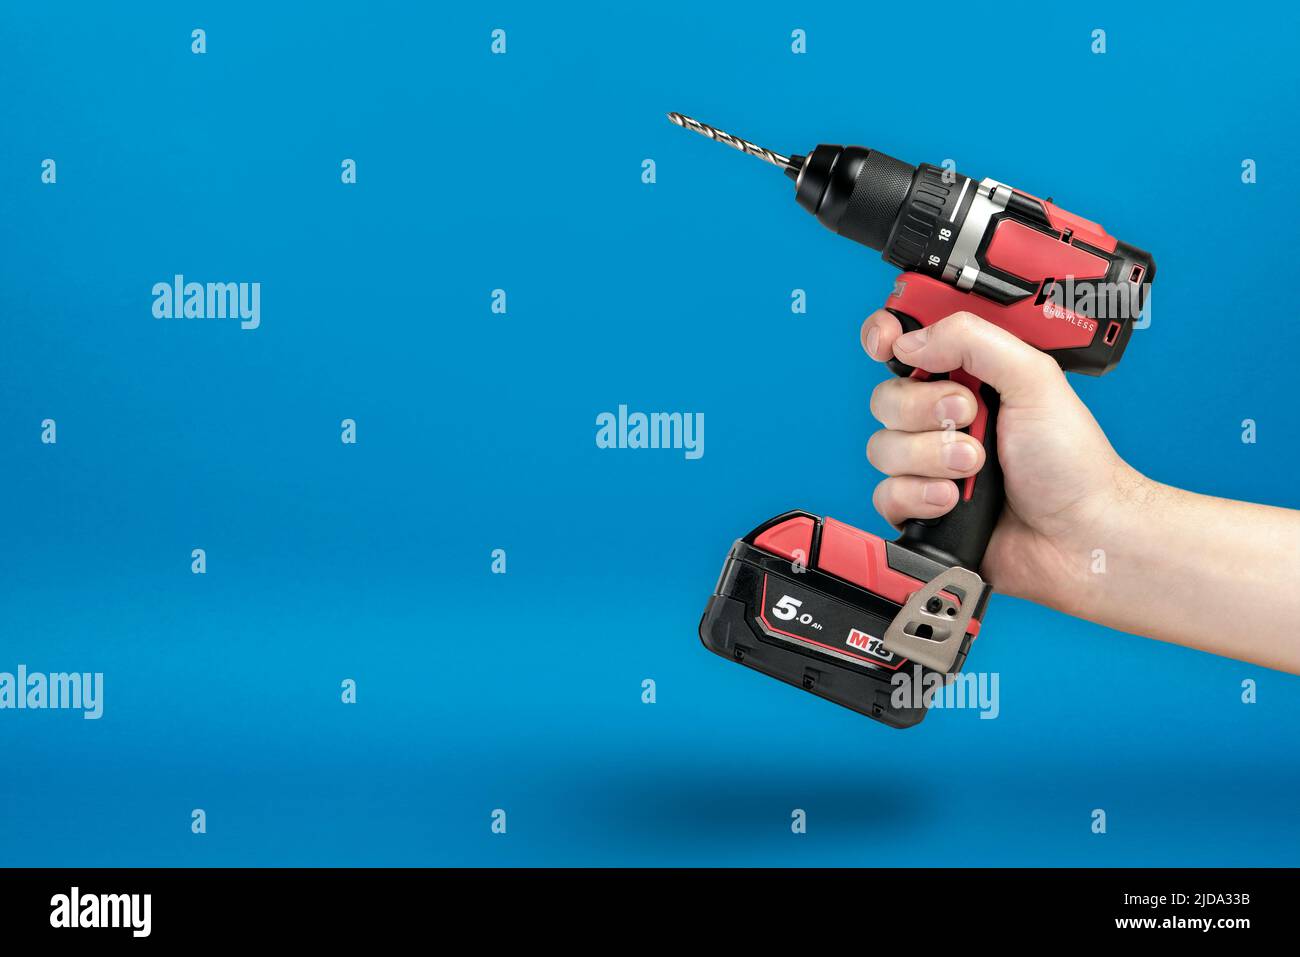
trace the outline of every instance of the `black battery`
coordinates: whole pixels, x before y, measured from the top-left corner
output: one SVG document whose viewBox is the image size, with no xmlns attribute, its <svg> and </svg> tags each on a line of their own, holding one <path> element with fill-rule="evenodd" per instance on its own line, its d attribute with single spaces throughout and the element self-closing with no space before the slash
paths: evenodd
<svg viewBox="0 0 1300 957">
<path fill-rule="evenodd" d="M 909 594 L 942 573 L 945 567 L 904 547 L 836 521 L 797 509 L 774 517 L 734 543 L 701 621 L 699 632 L 703 645 L 717 654 L 897 728 L 913 726 L 923 720 L 927 710 L 917 688 L 933 688 L 952 678 L 887 651 L 881 640 Z M 967 633 L 951 671 L 960 671 L 975 634 Z M 980 595 L 975 618 L 981 616 L 989 593 Z"/>
</svg>

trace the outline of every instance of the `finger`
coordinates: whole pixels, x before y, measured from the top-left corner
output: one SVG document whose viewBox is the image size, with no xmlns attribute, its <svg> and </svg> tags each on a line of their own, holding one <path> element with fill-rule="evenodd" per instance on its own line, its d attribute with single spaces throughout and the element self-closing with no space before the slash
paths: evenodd
<svg viewBox="0 0 1300 957">
<path fill-rule="evenodd" d="M 873 503 L 878 512 L 892 525 L 900 526 L 910 518 L 937 518 L 947 513 L 957 503 L 958 491 L 954 482 L 944 479 L 925 478 L 916 476 L 899 476 L 888 478 L 878 484 L 873 494 Z"/>
<path fill-rule="evenodd" d="M 886 361 L 893 356 L 892 345 L 902 333 L 901 325 L 896 317 L 886 310 L 882 309 L 875 312 L 865 320 L 861 329 L 861 340 L 865 351 L 876 361 Z"/>
<path fill-rule="evenodd" d="M 867 445 L 867 456 L 872 465 L 880 471 L 891 476 L 907 475 L 943 478 L 963 478 L 977 473 L 984 464 L 985 451 L 977 441 L 964 433 L 953 431 L 938 431 L 919 433 L 882 430 L 873 434 Z"/>
<path fill-rule="evenodd" d="M 1048 395 L 1063 379 L 1060 367 L 1048 356 L 1006 331 L 970 313 L 960 312 L 944 318 L 930 326 L 898 337 L 893 344 L 894 355 L 904 362 L 933 373 L 948 372 L 961 368 L 983 382 L 989 383 L 1007 400 Z"/>
<path fill-rule="evenodd" d="M 881 382 L 873 391 L 870 404 L 871 412 L 886 428 L 914 432 L 928 431 L 937 428 L 962 428 L 973 423 L 977 408 L 973 393 L 966 386 L 948 380 L 922 381 L 903 378 L 893 378 Z"/>
</svg>

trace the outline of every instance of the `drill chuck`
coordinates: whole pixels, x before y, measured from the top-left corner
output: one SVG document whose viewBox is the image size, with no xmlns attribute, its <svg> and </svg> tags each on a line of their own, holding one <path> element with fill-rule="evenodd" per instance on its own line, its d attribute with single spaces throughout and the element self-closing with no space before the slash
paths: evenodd
<svg viewBox="0 0 1300 957">
<path fill-rule="evenodd" d="M 786 168 L 796 181 L 796 201 L 831 231 L 881 252 L 885 260 L 905 270 L 916 270 L 940 276 L 962 222 L 962 205 L 969 190 L 969 178 L 926 163 L 916 167 L 876 150 L 853 146 L 818 145 L 804 161 L 796 174 Z"/>
<path fill-rule="evenodd" d="M 805 159 L 796 177 L 796 201 L 830 230 L 878 251 L 884 251 L 900 211 L 911 189 L 916 167 L 876 150 L 853 146 L 818 145 Z"/>
</svg>

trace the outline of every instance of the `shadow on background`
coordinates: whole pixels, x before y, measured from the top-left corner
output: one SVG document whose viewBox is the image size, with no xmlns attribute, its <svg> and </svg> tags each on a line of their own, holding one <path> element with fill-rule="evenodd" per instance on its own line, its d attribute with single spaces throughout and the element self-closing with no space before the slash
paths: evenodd
<svg viewBox="0 0 1300 957">
<path fill-rule="evenodd" d="M 735 852 L 753 841 L 765 845 L 772 839 L 790 835 L 794 809 L 805 810 L 809 822 L 806 838 L 815 844 L 819 834 L 843 845 L 881 835 L 885 831 L 911 831 L 921 826 L 933 808 L 933 798 L 919 783 L 864 767 L 845 772 L 824 768 L 720 763 L 705 765 L 672 755 L 656 755 L 637 766 L 622 764 L 574 769 L 564 777 L 583 786 L 571 796 L 588 828 L 595 827 L 622 841 L 648 839 Z"/>
</svg>

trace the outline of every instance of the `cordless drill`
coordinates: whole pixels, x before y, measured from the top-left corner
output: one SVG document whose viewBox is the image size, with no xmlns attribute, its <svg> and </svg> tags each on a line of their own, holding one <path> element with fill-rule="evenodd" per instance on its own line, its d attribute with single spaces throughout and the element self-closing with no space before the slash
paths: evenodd
<svg viewBox="0 0 1300 957">
<path fill-rule="evenodd" d="M 913 726 L 925 717 L 928 696 L 959 671 L 978 632 L 991 590 L 977 572 L 1004 503 L 1004 492 L 996 445 L 997 393 L 961 369 L 946 376 L 968 387 L 977 399 L 977 414 L 966 432 L 985 447 L 986 461 L 979 473 L 959 483 L 959 503 L 941 518 L 908 521 L 894 542 L 800 509 L 771 518 L 734 543 L 699 626 L 702 643 L 714 652 L 895 727 Z M 974 313 L 1050 355 L 1066 370 L 1100 376 L 1114 367 L 1124 353 L 1156 269 L 1150 254 L 1110 237 L 1101 226 L 990 178 L 978 182 L 953 170 L 925 164 L 917 167 L 863 146 L 818 145 L 807 155 L 784 156 L 682 115 L 670 112 L 670 121 L 779 167 L 795 182 L 795 200 L 830 230 L 876 250 L 902 271 L 884 305 L 909 332 L 959 311 Z M 940 379 L 891 359 L 888 366 L 899 376 Z"/>
</svg>

